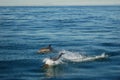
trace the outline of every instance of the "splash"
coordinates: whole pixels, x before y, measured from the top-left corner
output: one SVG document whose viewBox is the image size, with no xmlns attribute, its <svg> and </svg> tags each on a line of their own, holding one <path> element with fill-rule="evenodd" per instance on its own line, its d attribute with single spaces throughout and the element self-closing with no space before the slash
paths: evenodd
<svg viewBox="0 0 120 80">
<path fill-rule="evenodd" d="M 88 56 L 81 54 L 77 52 L 72 52 L 64 50 L 60 52 L 66 53 L 62 56 L 63 60 L 66 60 L 74 62 L 80 62 L 91 61 L 99 59 L 103 59 L 108 57 L 109 56 L 104 53 L 100 54 L 102 55 L 92 56 Z"/>
<path fill-rule="evenodd" d="M 45 58 L 43 61 L 44 63 L 50 66 L 61 64 L 64 62 L 60 59 L 56 61 L 54 61 L 49 58 Z"/>
<path fill-rule="evenodd" d="M 49 58 L 45 58 L 43 61 L 44 63 L 50 65 L 51 66 L 65 63 L 66 61 L 77 62 L 83 62 L 96 60 L 101 59 L 107 58 L 109 56 L 104 53 L 100 54 L 102 55 L 93 56 L 95 55 L 91 56 L 88 56 L 81 54 L 78 52 L 72 52 L 64 50 L 63 50 L 58 53 L 60 54 L 61 53 L 65 53 L 59 60 L 55 61 L 54 61 Z"/>
</svg>

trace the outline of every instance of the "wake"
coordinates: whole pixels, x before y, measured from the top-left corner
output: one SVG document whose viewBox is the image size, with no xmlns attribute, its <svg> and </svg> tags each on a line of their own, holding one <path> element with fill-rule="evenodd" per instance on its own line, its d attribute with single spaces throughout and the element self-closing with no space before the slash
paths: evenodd
<svg viewBox="0 0 120 80">
<path fill-rule="evenodd" d="M 108 58 L 108 55 L 104 53 L 103 53 L 100 55 L 93 56 L 95 55 L 91 56 L 87 56 L 76 52 L 72 52 L 64 50 L 60 52 L 66 53 L 62 56 L 63 60 L 66 60 L 74 62 L 83 62 L 96 60 L 101 59 Z"/>
<path fill-rule="evenodd" d="M 108 58 L 108 55 L 104 53 L 103 53 L 100 55 L 87 56 L 79 53 L 77 52 L 72 52 L 64 50 L 63 50 L 58 53 L 60 54 L 61 53 L 65 53 L 59 60 L 55 61 L 53 61 L 49 58 L 45 58 L 43 61 L 44 63 L 48 63 L 50 66 L 55 65 L 63 64 L 67 62 L 67 61 L 74 62 L 80 62 L 93 61 L 95 60 Z"/>
</svg>

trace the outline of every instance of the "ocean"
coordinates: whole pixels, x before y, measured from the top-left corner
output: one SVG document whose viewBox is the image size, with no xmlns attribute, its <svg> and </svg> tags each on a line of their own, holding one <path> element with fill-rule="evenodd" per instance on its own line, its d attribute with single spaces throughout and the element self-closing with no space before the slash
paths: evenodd
<svg viewBox="0 0 120 80">
<path fill-rule="evenodd" d="M 119 80 L 120 78 L 120 6 L 1 6 L 0 9 L 0 80 Z M 43 68 L 44 63 L 44 59 L 56 56 L 62 52 L 66 54 L 61 57 L 62 63 L 52 67 L 47 68 Z M 48 46 L 50 44 L 57 51 L 46 54 L 38 54 L 37 52 L 40 48 Z M 100 59 L 95 59 L 99 56 L 100 58 L 103 54 L 104 57 Z"/>
</svg>

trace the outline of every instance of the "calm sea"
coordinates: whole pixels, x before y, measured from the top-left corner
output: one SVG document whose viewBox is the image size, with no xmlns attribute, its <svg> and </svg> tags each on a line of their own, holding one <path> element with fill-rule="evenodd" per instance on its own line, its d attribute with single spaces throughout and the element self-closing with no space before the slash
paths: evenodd
<svg viewBox="0 0 120 80">
<path fill-rule="evenodd" d="M 28 7 L 23 6 L 25 7 L 20 6 L 22 7 L 0 7 L 0 80 L 119 80 L 120 78 L 120 6 L 54 6 Z M 100 55 L 103 53 L 107 54 L 110 57 L 103 59 L 91 61 L 75 62 L 65 61 L 65 63 L 57 66 L 45 69 L 41 68 L 44 64 L 43 59 L 55 56 L 63 50 L 68 53 L 70 54 L 65 57 L 70 57 L 74 58 L 78 55 L 82 55 L 93 56 Z M 51 54 L 41 55 L 36 53 L 39 49 L 48 45 L 52 43 L 52 47 L 58 52 L 49 53 Z"/>
</svg>

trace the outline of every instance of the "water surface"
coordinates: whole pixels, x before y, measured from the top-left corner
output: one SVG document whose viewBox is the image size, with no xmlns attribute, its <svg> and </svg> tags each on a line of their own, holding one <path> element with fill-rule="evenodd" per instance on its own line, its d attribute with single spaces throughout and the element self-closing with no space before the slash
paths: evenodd
<svg viewBox="0 0 120 80">
<path fill-rule="evenodd" d="M 22 7 L 0 7 L 0 80 L 78 80 L 119 80 L 120 78 L 120 61 L 119 63 L 120 57 L 120 6 L 57 6 L 49 7 L 51 6 L 37 7 L 24 7 L 20 6 Z M 62 50 L 68 51 L 73 53 L 74 54 L 78 53 L 84 55 L 90 56 L 97 55 L 101 55 L 103 52 L 110 56 L 107 59 L 99 60 L 84 62 L 67 62 L 67 64 L 62 64 L 58 66 L 46 69 L 42 69 L 43 63 L 43 59 L 52 56 L 56 56 Z M 36 53 L 39 48 L 47 46 L 48 44 L 52 44 L 52 45 L 58 52 L 53 53 L 45 55 L 40 55 Z"/>
</svg>

